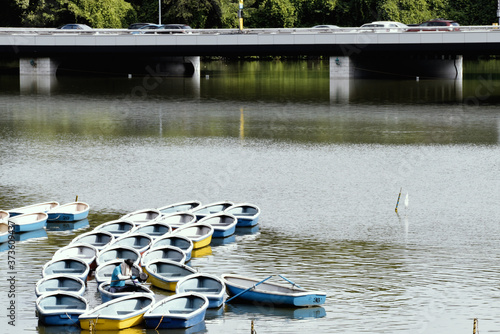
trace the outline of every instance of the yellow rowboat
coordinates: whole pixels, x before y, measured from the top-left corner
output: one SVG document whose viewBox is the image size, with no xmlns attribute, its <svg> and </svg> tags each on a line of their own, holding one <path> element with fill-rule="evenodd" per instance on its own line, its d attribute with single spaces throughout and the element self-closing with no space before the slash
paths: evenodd
<svg viewBox="0 0 500 334">
<path fill-rule="evenodd" d="M 210 245 L 213 233 L 214 233 L 214 228 L 210 224 L 206 223 L 197 223 L 192 225 L 181 227 L 172 232 L 172 235 L 181 235 L 186 237 L 190 239 L 193 243 L 193 249 L 198 249 Z"/>
<path fill-rule="evenodd" d="M 171 291 L 175 291 L 177 283 L 180 279 L 189 275 L 196 273 L 196 270 L 190 267 L 180 263 L 169 260 L 161 259 L 157 259 L 151 261 L 146 264 L 144 268 L 145 272 L 149 275 L 148 281 L 156 287 L 166 290 Z"/>
<path fill-rule="evenodd" d="M 134 294 L 114 299 L 100 305 L 95 308 L 84 313 L 79 316 L 79 320 L 81 328 L 87 330 L 119 330 L 135 326 L 142 323 L 144 313 L 149 310 L 155 301 L 153 295 L 142 293 Z"/>
</svg>

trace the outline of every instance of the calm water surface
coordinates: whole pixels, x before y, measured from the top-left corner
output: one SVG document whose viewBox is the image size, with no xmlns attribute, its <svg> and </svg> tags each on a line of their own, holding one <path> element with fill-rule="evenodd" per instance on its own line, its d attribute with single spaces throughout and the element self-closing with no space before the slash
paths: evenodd
<svg viewBox="0 0 500 334">
<path fill-rule="evenodd" d="M 36 79 L 0 76 L 0 208 L 7 209 L 49 200 L 72 202 L 76 197 L 91 204 L 89 219 L 64 231 L 44 230 L 16 236 L 16 327 L 7 326 L 8 289 L 7 251 L 0 252 L 0 333 L 70 333 L 71 328 L 50 328 L 39 325 L 35 313 L 34 285 L 41 277 L 41 269 L 57 249 L 69 243 L 75 236 L 131 211 L 193 199 L 208 203 L 224 199 L 258 204 L 263 212 L 257 229 L 238 230 L 236 235 L 199 252 L 191 262 L 192 267 L 211 274 L 233 273 L 264 278 L 272 274 L 283 274 L 303 287 L 326 291 L 328 296 L 322 308 L 292 310 L 253 305 L 232 304 L 208 314 L 202 325 L 180 333 L 249 333 L 252 325 L 258 333 L 335 333 L 472 333 L 473 319 L 477 317 L 481 333 L 500 333 L 500 194 L 500 125 L 498 65 L 493 62 L 467 63 L 465 78 L 462 82 L 433 80 L 329 82 L 327 62 L 297 62 L 203 63 L 200 78 L 54 78 Z M 86 296 L 93 307 L 101 302 L 94 281 L 89 281 Z M 136 328 L 119 333 L 157 333 Z M 400 189 L 402 193 L 398 214 L 394 211 Z M 160 299 L 169 293 L 155 289 Z"/>
</svg>

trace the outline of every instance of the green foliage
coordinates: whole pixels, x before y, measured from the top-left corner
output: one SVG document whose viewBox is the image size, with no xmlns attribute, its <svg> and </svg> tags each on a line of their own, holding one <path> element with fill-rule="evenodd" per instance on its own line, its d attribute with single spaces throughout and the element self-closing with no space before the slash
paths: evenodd
<svg viewBox="0 0 500 334">
<path fill-rule="evenodd" d="M 488 25 L 498 21 L 496 14 L 497 1 L 487 0 L 244 0 L 244 28 L 287 27 L 308 27 L 320 24 L 333 24 L 345 27 L 357 26 L 376 20 L 388 20 L 406 23 L 418 23 L 434 18 L 442 17 L 455 20 L 462 25 Z M 123 28 L 134 22 L 158 22 L 158 1 L 162 3 L 162 23 L 184 23 L 196 28 L 235 28 L 239 27 L 238 12 L 239 0 L 0 0 L 0 18 L 3 26 L 27 26 L 52 27 L 71 22 L 85 23 L 95 28 Z"/>
<path fill-rule="evenodd" d="M 256 2 L 257 8 L 254 14 L 249 21 L 249 23 L 252 27 L 267 28 L 265 27 L 274 28 L 286 27 L 284 28 L 294 27 L 297 22 L 297 13 L 296 9 L 290 0 L 261 0 Z"/>
</svg>

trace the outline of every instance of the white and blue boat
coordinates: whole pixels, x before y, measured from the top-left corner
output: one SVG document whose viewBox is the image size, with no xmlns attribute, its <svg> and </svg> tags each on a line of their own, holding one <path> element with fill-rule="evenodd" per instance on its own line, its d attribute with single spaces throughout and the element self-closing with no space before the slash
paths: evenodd
<svg viewBox="0 0 500 334">
<path fill-rule="evenodd" d="M 222 305 L 224 301 L 225 291 L 225 285 L 219 277 L 208 274 L 199 273 L 191 275 L 185 277 L 178 282 L 176 288 L 176 294 L 191 292 L 195 292 L 203 295 L 208 298 L 209 303 L 208 308 L 218 308 Z"/>
<path fill-rule="evenodd" d="M 95 247 L 99 251 L 112 243 L 115 239 L 113 235 L 109 232 L 105 231 L 94 230 L 89 232 L 83 233 L 75 237 L 70 243 L 71 244 L 81 243 L 85 244 L 89 244 Z"/>
<path fill-rule="evenodd" d="M 131 287 L 135 289 L 135 291 L 125 292 L 110 292 L 110 282 L 106 281 L 99 284 L 98 286 L 98 290 L 101 296 L 101 299 L 103 303 L 110 301 L 110 300 L 133 294 L 140 293 L 151 294 L 149 295 L 154 296 L 154 293 L 147 286 L 137 283 L 134 281 L 126 281 L 125 284 L 126 287 Z"/>
<path fill-rule="evenodd" d="M 153 240 L 164 236 L 172 232 L 172 228 L 167 223 L 158 221 L 151 221 L 153 222 L 146 223 L 139 226 L 137 226 L 130 232 L 133 233 L 143 233 L 149 235 Z"/>
<path fill-rule="evenodd" d="M 36 312 L 40 322 L 49 326 L 56 326 L 77 325 L 79 322 L 79 316 L 88 311 L 88 303 L 86 299 L 76 293 L 58 291 L 41 295 L 36 301 Z"/>
<path fill-rule="evenodd" d="M 44 202 L 17 208 L 9 210 L 8 211 L 11 217 L 12 217 L 23 214 L 32 213 L 44 212 L 46 213 L 50 210 L 55 208 L 59 206 L 59 203 L 55 201 L 52 201 L 48 202 Z"/>
<path fill-rule="evenodd" d="M 144 233 L 138 233 L 132 232 L 121 237 L 114 240 L 111 245 L 113 246 L 120 245 L 129 246 L 137 250 L 141 254 L 148 250 L 153 242 L 153 238 L 151 236 Z"/>
<path fill-rule="evenodd" d="M 156 220 L 158 222 L 166 223 L 168 225 L 173 229 L 171 230 L 175 230 L 180 227 L 193 224 L 195 223 L 197 219 L 195 215 L 191 213 L 185 212 L 179 212 L 175 213 L 172 213 L 167 215 L 163 215 Z"/>
<path fill-rule="evenodd" d="M 83 260 L 88 264 L 91 269 L 95 269 L 96 265 L 96 258 L 99 252 L 95 247 L 89 244 L 81 243 L 72 243 L 59 249 L 54 253 L 53 258 L 54 259 L 71 257 L 72 258 L 79 258 Z"/>
<path fill-rule="evenodd" d="M 39 212 L 37 213 L 30 213 L 22 214 L 9 218 L 9 222 L 13 225 L 14 232 L 18 233 L 22 232 L 26 232 L 33 231 L 45 228 L 47 224 L 48 214 L 43 212 Z"/>
<path fill-rule="evenodd" d="M 156 209 L 141 209 L 127 214 L 121 217 L 120 220 L 128 220 L 133 222 L 136 226 L 153 221 L 154 220 L 155 220 L 161 216 L 161 212 Z"/>
<path fill-rule="evenodd" d="M 132 259 L 136 265 L 138 264 L 141 258 L 140 252 L 136 249 L 130 246 L 126 245 L 113 245 L 113 244 L 101 250 L 98 255 L 96 261 L 98 267 L 108 262 L 116 260 L 121 260 Z"/>
<path fill-rule="evenodd" d="M 191 210 L 190 212 L 194 214 L 197 218 L 197 220 L 199 220 L 209 215 L 211 215 L 222 212 L 233 205 L 234 205 L 234 203 L 230 201 L 217 201 L 219 202 L 215 202 L 204 205 Z"/>
<path fill-rule="evenodd" d="M 106 231 L 111 233 L 116 238 L 120 237 L 128 233 L 134 228 L 135 228 L 135 224 L 131 221 L 127 220 L 123 220 L 119 219 L 121 220 L 115 220 L 104 223 L 95 227 L 93 231 Z"/>
<path fill-rule="evenodd" d="M 326 293 L 317 291 L 310 291 L 293 284 L 289 286 L 272 282 L 266 282 L 273 276 L 270 276 L 263 280 L 236 275 L 227 275 L 222 275 L 222 281 L 225 282 L 227 294 L 232 297 L 226 300 L 227 303 L 234 299 L 240 302 L 255 303 L 264 303 L 282 307 L 308 307 L 322 305 L 326 299 Z"/>
<path fill-rule="evenodd" d="M 211 215 L 207 216 L 199 220 L 196 224 L 201 223 L 208 223 L 213 227 L 214 231 L 212 237 L 215 238 L 224 238 L 232 235 L 235 233 L 237 222 L 237 218 L 231 214 L 223 213 L 218 213 Z"/>
<path fill-rule="evenodd" d="M 61 258 L 59 259 L 55 259 L 48 262 L 42 267 L 42 277 L 46 277 L 52 275 L 66 274 L 67 275 L 75 276 L 81 279 L 85 282 L 89 273 L 90 269 L 89 265 L 83 260 L 78 258 Z"/>
<path fill-rule="evenodd" d="M 69 292 L 74 293 L 81 296 L 84 294 L 86 287 L 85 282 L 81 279 L 75 276 L 62 274 L 58 275 L 51 275 L 41 279 L 36 283 L 35 288 L 35 293 L 37 297 L 41 296 L 43 294 L 57 292 Z"/>
<path fill-rule="evenodd" d="M 111 279 L 113 270 L 124 261 L 120 259 L 114 259 L 116 260 L 109 261 L 97 267 L 94 274 L 95 279 L 98 285 L 104 282 L 109 282 Z M 132 270 L 133 274 L 142 272 L 142 270 L 137 263 L 134 263 Z"/>
<path fill-rule="evenodd" d="M 7 223 L 8 221 L 9 216 L 10 218 L 10 214 L 9 212 L 4 210 L 0 210 L 0 223 Z"/>
<path fill-rule="evenodd" d="M 172 246 L 180 248 L 184 252 L 186 256 L 185 262 L 189 262 L 192 256 L 193 246 L 193 241 L 187 237 L 179 235 L 167 235 L 152 242 L 150 249 L 166 246 Z"/>
<path fill-rule="evenodd" d="M 7 242 L 10 234 L 9 231 L 9 226 L 7 222 L 2 222 L 4 221 L 0 222 L 0 244 L 3 243 Z"/>
<path fill-rule="evenodd" d="M 186 255 L 183 250 L 177 247 L 173 246 L 160 246 L 162 247 L 157 247 L 153 249 L 150 249 L 143 254 L 141 258 L 141 267 L 145 267 L 148 262 L 158 259 L 168 260 L 184 264 L 186 260 Z"/>
<path fill-rule="evenodd" d="M 84 219 L 88 217 L 90 207 L 88 203 L 82 202 L 71 202 L 56 207 L 48 211 L 48 221 L 59 221 L 63 222 L 74 221 L 78 221 Z"/>
<path fill-rule="evenodd" d="M 260 208 L 253 204 L 247 203 L 240 203 L 232 206 L 224 210 L 224 213 L 231 214 L 235 216 L 238 220 L 237 227 L 249 227 L 257 225 L 259 220 L 260 212 Z"/>
<path fill-rule="evenodd" d="M 188 328 L 196 325 L 205 320 L 206 311 L 208 307 L 208 299 L 203 295 L 195 293 L 182 293 L 168 297 L 154 304 L 144 315 L 145 324 L 147 328 L 162 329 L 177 329 Z"/>
<path fill-rule="evenodd" d="M 201 202 L 196 200 L 192 200 L 194 201 L 186 201 L 172 204 L 158 208 L 158 210 L 163 214 L 161 215 L 165 215 L 178 212 L 186 212 L 197 208 L 201 206 Z"/>
</svg>

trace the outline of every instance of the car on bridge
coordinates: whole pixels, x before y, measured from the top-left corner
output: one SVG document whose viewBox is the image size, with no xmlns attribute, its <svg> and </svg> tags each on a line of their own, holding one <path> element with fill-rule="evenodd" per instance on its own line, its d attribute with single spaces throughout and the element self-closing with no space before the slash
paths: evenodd
<svg viewBox="0 0 500 334">
<path fill-rule="evenodd" d="M 89 26 L 85 24 L 79 24 L 73 23 L 71 24 L 66 24 L 59 27 L 56 29 L 62 29 L 79 30 L 91 30 L 93 29 Z"/>
<path fill-rule="evenodd" d="M 459 25 L 460 24 L 452 20 L 442 19 L 433 19 L 422 23 L 417 26 L 407 30 L 408 32 L 433 31 L 460 31 Z"/>
<path fill-rule="evenodd" d="M 405 32 L 408 27 L 407 25 L 399 22 L 389 21 L 374 21 L 376 22 L 367 23 L 362 25 L 358 31 L 359 32 L 373 32 L 377 33 L 386 32 Z"/>
</svg>

